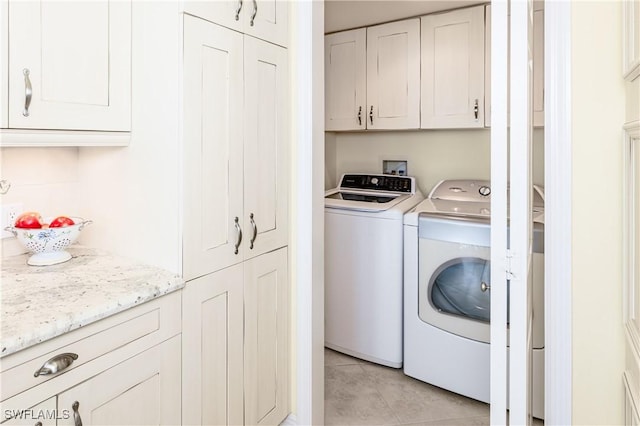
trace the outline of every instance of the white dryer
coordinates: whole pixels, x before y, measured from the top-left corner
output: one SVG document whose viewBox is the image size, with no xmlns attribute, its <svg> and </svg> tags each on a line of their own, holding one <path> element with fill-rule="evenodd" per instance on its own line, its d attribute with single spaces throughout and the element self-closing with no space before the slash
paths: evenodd
<svg viewBox="0 0 640 426">
<path fill-rule="evenodd" d="M 486 288 L 490 285 L 490 182 L 477 180 L 447 180 L 439 183 L 425 200 L 405 216 L 404 355 L 404 371 L 406 375 L 481 401 L 490 402 L 490 295 Z M 544 418 L 544 210 L 544 193 L 537 185 L 534 190 L 533 297 L 533 416 Z"/>
<path fill-rule="evenodd" d="M 389 175 L 354 174 L 343 174 L 339 187 L 326 192 L 325 199 L 325 346 L 346 354 L 380 364 L 397 368 L 402 367 L 403 281 L 403 216 L 424 198 L 412 177 Z"/>
</svg>

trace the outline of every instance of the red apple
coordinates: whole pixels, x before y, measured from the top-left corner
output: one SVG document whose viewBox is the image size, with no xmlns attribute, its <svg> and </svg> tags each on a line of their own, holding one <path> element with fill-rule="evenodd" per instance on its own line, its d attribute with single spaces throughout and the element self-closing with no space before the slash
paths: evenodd
<svg viewBox="0 0 640 426">
<path fill-rule="evenodd" d="M 71 218 L 64 216 L 60 216 L 56 218 L 49 224 L 49 228 L 65 227 L 74 225 L 75 223 Z"/>
<path fill-rule="evenodd" d="M 26 212 L 17 217 L 15 223 L 15 227 L 18 228 L 34 229 L 38 229 L 42 228 L 42 219 L 41 215 L 37 212 Z"/>
</svg>

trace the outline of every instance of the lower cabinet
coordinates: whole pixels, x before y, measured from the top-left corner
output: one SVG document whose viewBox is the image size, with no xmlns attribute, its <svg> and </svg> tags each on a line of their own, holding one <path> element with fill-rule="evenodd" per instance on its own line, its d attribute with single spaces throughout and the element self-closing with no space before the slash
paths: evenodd
<svg viewBox="0 0 640 426">
<path fill-rule="evenodd" d="M 183 292 L 183 377 L 182 418 L 183 424 L 232 425 L 276 425 L 283 421 L 289 412 L 289 300 L 287 258 L 287 249 L 283 248 L 188 282 Z"/>
<path fill-rule="evenodd" d="M 127 310 L 0 359 L 0 376 L 3 387 L 3 397 L 0 403 L 2 426 L 9 425 L 74 425 L 175 425 L 181 422 L 181 292 L 175 292 Z M 58 364 L 58 371 L 54 373 L 43 372 L 40 366 L 49 368 L 53 364 Z M 70 356 L 74 360 L 65 364 L 55 361 Z M 34 377 L 34 370 L 42 373 Z"/>
</svg>

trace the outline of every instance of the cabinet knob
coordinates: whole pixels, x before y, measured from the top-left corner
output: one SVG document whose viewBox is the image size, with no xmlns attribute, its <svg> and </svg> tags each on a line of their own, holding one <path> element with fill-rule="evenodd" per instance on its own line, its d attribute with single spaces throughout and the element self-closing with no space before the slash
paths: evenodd
<svg viewBox="0 0 640 426">
<path fill-rule="evenodd" d="M 474 114 L 475 120 L 478 120 L 479 110 L 479 103 L 478 99 L 475 99 L 474 108 Z"/>
<path fill-rule="evenodd" d="M 43 366 L 34 373 L 34 377 L 37 377 L 41 375 L 47 375 L 54 374 L 65 369 L 72 364 L 74 360 L 78 359 L 78 355 L 74 353 L 64 353 L 55 356 L 44 363 Z"/>
<path fill-rule="evenodd" d="M 373 117 L 374 119 L 373 110 L 374 108 L 372 104 L 371 106 L 369 116 L 371 124 L 372 126 L 373 124 Z"/>
<path fill-rule="evenodd" d="M 359 106 L 357 117 L 358 123 L 361 127 L 362 123 L 362 106 Z"/>
</svg>

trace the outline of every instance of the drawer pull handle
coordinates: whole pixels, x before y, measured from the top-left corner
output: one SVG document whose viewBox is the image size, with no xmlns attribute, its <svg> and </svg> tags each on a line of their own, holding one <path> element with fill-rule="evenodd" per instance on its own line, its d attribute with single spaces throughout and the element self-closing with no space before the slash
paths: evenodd
<svg viewBox="0 0 640 426">
<path fill-rule="evenodd" d="M 250 249 L 253 249 L 254 247 L 254 243 L 256 239 L 257 235 L 257 226 L 254 220 L 254 215 L 252 212 L 250 215 L 250 222 L 252 227 L 253 233 L 252 237 L 250 241 Z"/>
<path fill-rule="evenodd" d="M 250 26 L 254 27 L 254 22 L 258 9 L 258 7 L 257 0 L 253 0 L 253 4 L 254 8 L 253 13 L 250 20 Z"/>
<path fill-rule="evenodd" d="M 239 16 L 243 5 L 243 0 L 239 0 L 238 3 L 238 5 L 236 11 L 235 20 L 237 21 L 239 20 Z"/>
<path fill-rule="evenodd" d="M 79 410 L 79 402 L 75 401 L 72 406 L 73 411 L 74 423 L 75 426 L 82 426 L 82 422 L 80 414 L 78 410 Z"/>
<path fill-rule="evenodd" d="M 37 377 L 41 375 L 47 375 L 54 374 L 65 369 L 72 364 L 74 360 L 78 359 L 78 355 L 74 353 L 62 353 L 64 354 L 57 355 L 45 362 L 41 368 L 34 373 L 34 377 Z"/>
<path fill-rule="evenodd" d="M 474 108 L 473 107 L 475 120 L 478 120 L 479 112 L 479 108 L 478 99 L 475 99 Z"/>
<path fill-rule="evenodd" d="M 371 124 L 372 126 L 373 124 L 374 115 L 373 110 L 374 108 L 372 104 L 371 106 L 369 116 Z"/>
<path fill-rule="evenodd" d="M 359 106 L 358 114 L 357 115 L 358 125 L 362 125 L 362 106 Z"/>
</svg>

